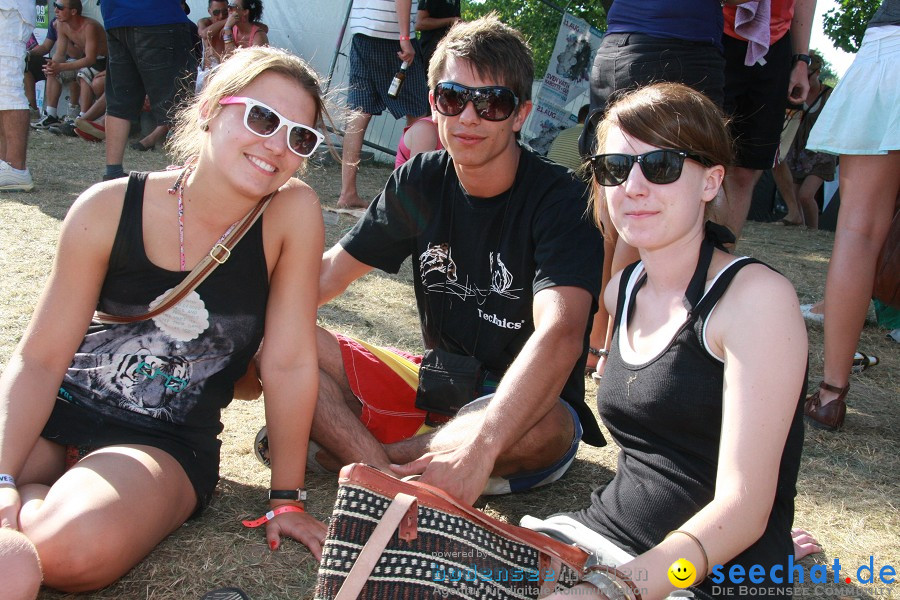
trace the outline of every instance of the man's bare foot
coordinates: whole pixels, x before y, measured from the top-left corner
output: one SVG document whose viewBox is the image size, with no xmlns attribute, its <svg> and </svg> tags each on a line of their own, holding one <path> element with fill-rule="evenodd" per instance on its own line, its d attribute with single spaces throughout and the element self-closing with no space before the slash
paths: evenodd
<svg viewBox="0 0 900 600">
<path fill-rule="evenodd" d="M 341 195 L 337 203 L 337 207 L 343 209 L 357 209 L 361 208 L 363 209 L 368 208 L 368 203 L 363 200 L 355 193 L 351 194 Z"/>
<path fill-rule="evenodd" d="M 794 528 L 790 531 L 793 543 L 795 560 L 799 560 L 810 554 L 822 552 L 822 549 L 815 538 L 805 530 L 798 528 Z"/>
</svg>

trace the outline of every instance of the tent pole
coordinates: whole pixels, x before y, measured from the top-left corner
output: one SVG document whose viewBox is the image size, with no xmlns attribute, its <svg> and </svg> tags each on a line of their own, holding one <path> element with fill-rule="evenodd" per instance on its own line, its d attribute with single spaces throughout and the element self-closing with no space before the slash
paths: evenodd
<svg viewBox="0 0 900 600">
<path fill-rule="evenodd" d="M 337 40 L 335 49 L 324 91 L 326 93 L 328 92 L 334 72 L 347 26 L 350 17 L 353 1 L 354 0 L 348 0 L 347 8 L 341 29 Z"/>
</svg>

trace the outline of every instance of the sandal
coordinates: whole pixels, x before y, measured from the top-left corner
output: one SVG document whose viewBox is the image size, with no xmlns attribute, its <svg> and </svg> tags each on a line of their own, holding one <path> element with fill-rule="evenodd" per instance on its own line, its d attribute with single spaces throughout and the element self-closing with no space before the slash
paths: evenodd
<svg viewBox="0 0 900 600">
<path fill-rule="evenodd" d="M 849 383 L 842 388 L 828 384 L 823 381 L 819 385 L 819 390 L 808 396 L 804 404 L 804 412 L 806 420 L 811 426 L 829 431 L 836 431 L 843 426 L 846 410 L 846 404 L 845 400 L 850 387 Z M 837 398 L 827 404 L 822 404 L 820 398 L 820 389 L 838 394 Z"/>
</svg>

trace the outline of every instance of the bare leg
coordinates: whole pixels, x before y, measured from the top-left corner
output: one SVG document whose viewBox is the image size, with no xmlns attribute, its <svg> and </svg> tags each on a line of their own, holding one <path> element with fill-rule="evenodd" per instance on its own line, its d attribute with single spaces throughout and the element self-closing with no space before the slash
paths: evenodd
<svg viewBox="0 0 900 600">
<path fill-rule="evenodd" d="M 45 95 L 44 106 L 46 112 L 46 108 L 58 108 L 58 106 L 62 91 L 62 85 L 57 77 L 48 77 L 45 82 Z"/>
<path fill-rule="evenodd" d="M 148 149 L 154 147 L 164 139 L 169 130 L 169 125 L 159 125 L 149 134 L 138 142 L 136 143 Z"/>
<path fill-rule="evenodd" d="M 804 179 L 797 192 L 797 199 L 803 214 L 804 220 L 807 226 L 811 229 L 818 229 L 819 208 L 814 197 L 823 183 L 823 179 L 814 175 L 809 175 Z"/>
<path fill-rule="evenodd" d="M 16 530 L 4 528 L 0 530 L 0 579 L 3 583 L 4 590 L 3 597 L 12 600 L 31 600 L 37 597 L 42 580 L 41 567 L 37 551 L 34 545 L 25 535 Z"/>
<path fill-rule="evenodd" d="M 0 129 L 2 133 L 3 145 L 0 149 L 0 157 L 14 168 L 22 170 L 26 168 L 27 139 L 29 127 L 29 110 L 6 110 L 0 111 Z"/>
<path fill-rule="evenodd" d="M 35 81 L 33 76 L 30 72 L 26 71 L 24 75 L 24 84 L 25 94 L 30 108 L 33 109 L 37 108 L 36 101 Z"/>
<path fill-rule="evenodd" d="M 840 186 L 843 191 L 834 244 L 825 287 L 825 358 L 824 381 L 841 388 L 847 385 L 854 355 L 870 301 L 877 257 L 887 236 L 900 189 L 900 152 L 892 152 L 887 155 L 875 156 L 841 155 Z M 820 393 L 821 404 L 827 404 L 836 397 L 835 393 L 822 389 Z"/>
<path fill-rule="evenodd" d="M 775 183 L 778 190 L 787 205 L 788 213 L 782 220 L 787 224 L 791 224 L 804 225 L 804 212 L 802 212 L 796 195 L 792 176 L 788 165 L 782 161 L 775 166 L 772 170 Z"/>
<path fill-rule="evenodd" d="M 106 161 L 107 165 L 121 164 L 123 162 L 124 152 L 130 130 L 131 123 L 128 120 L 108 115 L 105 122 L 106 136 Z"/>
<path fill-rule="evenodd" d="M 356 113 L 348 124 L 346 130 L 343 141 L 342 182 L 340 197 L 337 203 L 338 208 L 365 208 L 369 204 L 359 197 L 357 187 L 357 175 L 364 136 L 369 123 L 371 119 L 371 115 L 364 113 Z"/>
<path fill-rule="evenodd" d="M 90 83 L 80 77 L 77 80 L 80 86 L 79 105 L 82 111 L 85 111 L 94 104 L 94 91 Z"/>
<path fill-rule="evenodd" d="M 104 119 L 106 110 L 106 101 L 105 94 L 101 94 L 93 104 L 84 112 L 83 118 L 92 121 L 101 121 Z"/>
<path fill-rule="evenodd" d="M 718 222 L 728 227 L 734 233 L 737 245 L 751 205 L 753 190 L 763 171 L 739 167 L 730 168 L 724 180 L 724 197 L 721 193 L 716 197 Z"/>
<path fill-rule="evenodd" d="M 366 428 L 359 419 L 361 404 L 350 388 L 337 339 L 327 330 L 317 328 L 317 347 L 320 371 L 319 394 L 311 430 L 311 439 L 322 446 L 326 452 L 320 452 L 316 459 L 328 470 L 338 470 L 341 466 L 355 462 L 363 462 L 389 472 L 391 462 L 383 446 Z"/>
<path fill-rule="evenodd" d="M 47 586 L 71 592 L 95 589 L 108 585 L 123 575 L 143 558 L 163 539 L 182 524 L 196 507 L 197 500 L 193 487 L 178 462 L 170 455 L 158 449 L 142 446 L 119 446 L 101 449 L 86 457 L 49 487 L 34 483 L 21 486 L 23 505 L 20 515 L 21 530 L 37 548 Z"/>
</svg>

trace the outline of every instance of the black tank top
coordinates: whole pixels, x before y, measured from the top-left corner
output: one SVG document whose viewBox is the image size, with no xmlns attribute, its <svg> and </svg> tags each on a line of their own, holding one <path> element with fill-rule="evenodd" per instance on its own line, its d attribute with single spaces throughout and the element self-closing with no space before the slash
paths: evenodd
<svg viewBox="0 0 900 600">
<path fill-rule="evenodd" d="M 646 280 L 641 262 L 629 266 L 622 274 L 617 304 L 617 316 L 610 354 L 598 394 L 598 408 L 602 420 L 621 449 L 614 478 L 605 486 L 593 491 L 591 507 L 571 515 L 634 555 L 640 554 L 660 543 L 668 532 L 678 528 L 714 498 L 721 431 L 724 366 L 704 344 L 704 327 L 711 312 L 740 268 L 759 261 L 746 258 L 735 260 L 719 273 L 707 292 L 703 292 L 713 249 L 712 243 L 704 241 L 697 269 L 685 296 L 690 312 L 685 322 L 662 353 L 642 365 L 625 364 L 619 351 L 619 337 L 625 333 L 637 291 Z M 767 575 L 772 564 L 783 564 L 794 554 L 790 531 L 793 521 L 795 489 L 803 441 L 800 396 L 781 459 L 773 508 L 763 537 L 725 566 L 726 577 L 731 564 L 764 565 Z M 739 598 L 739 587 L 726 581 L 715 587 L 710 579 L 694 590 L 698 597 Z M 793 587 L 789 584 L 777 585 L 767 581 L 759 586 L 767 588 Z M 721 592 L 730 587 L 733 594 Z"/>
<path fill-rule="evenodd" d="M 61 399 L 143 430 L 149 429 L 180 437 L 214 439 L 221 430 L 219 411 L 232 400 L 234 383 L 245 371 L 262 338 L 268 290 L 268 278 L 260 219 L 252 226 L 225 261 L 186 298 L 170 310 L 153 319 L 126 324 L 110 325 L 91 324 L 64 378 Z M 144 249 L 142 218 L 146 173 L 133 173 L 129 180 L 120 219 L 98 305 L 99 310 L 120 316 L 145 313 L 151 303 L 183 280 L 188 273 L 160 268 L 149 260 Z"/>
</svg>

